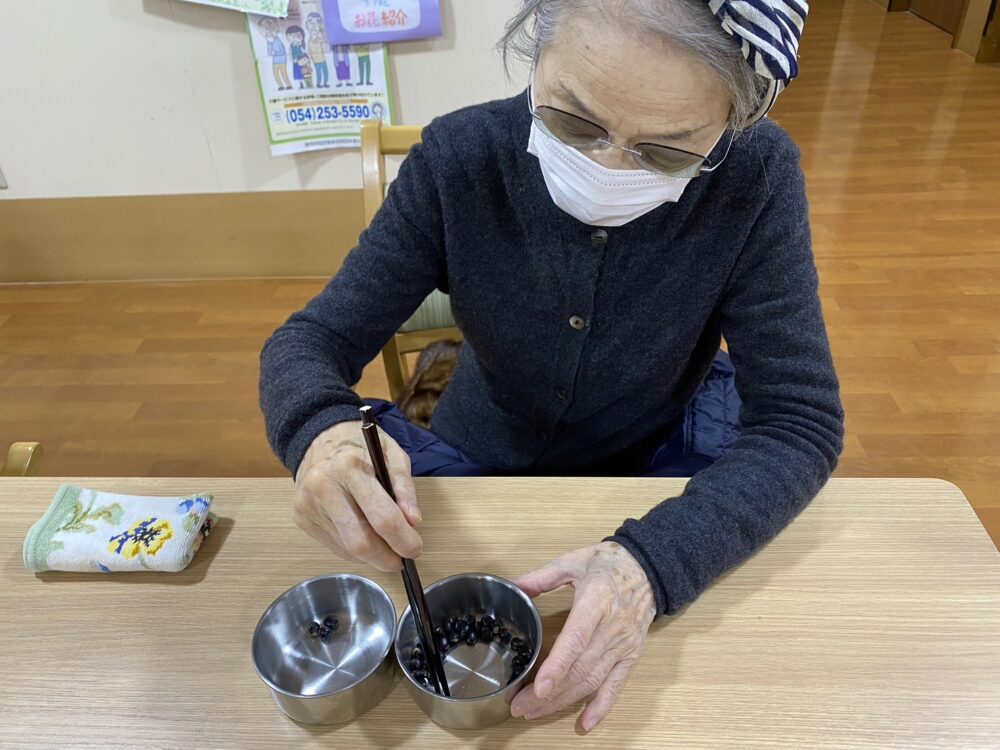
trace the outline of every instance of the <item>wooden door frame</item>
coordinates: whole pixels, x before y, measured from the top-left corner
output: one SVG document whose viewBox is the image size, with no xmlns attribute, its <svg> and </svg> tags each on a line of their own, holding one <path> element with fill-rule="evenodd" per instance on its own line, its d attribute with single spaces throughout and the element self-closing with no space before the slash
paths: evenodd
<svg viewBox="0 0 1000 750">
<path fill-rule="evenodd" d="M 993 63 L 1000 62 L 1000 7 L 997 0 L 966 0 L 957 33 L 952 46 L 974 58 L 977 63 Z"/>
<path fill-rule="evenodd" d="M 992 0 L 988 15 L 987 25 L 984 31 L 975 59 L 977 63 L 995 63 L 1000 62 L 1000 7 L 997 0 Z"/>
<path fill-rule="evenodd" d="M 978 63 L 996 63 L 1000 61 L 1000 0 L 965 0 L 957 31 L 953 36 L 952 48 L 957 49 L 971 56 Z M 886 4 L 887 12 L 909 12 L 911 8 L 911 0 L 883 0 Z M 981 33 L 977 28 L 967 27 L 967 23 L 976 27 L 983 24 Z"/>
</svg>

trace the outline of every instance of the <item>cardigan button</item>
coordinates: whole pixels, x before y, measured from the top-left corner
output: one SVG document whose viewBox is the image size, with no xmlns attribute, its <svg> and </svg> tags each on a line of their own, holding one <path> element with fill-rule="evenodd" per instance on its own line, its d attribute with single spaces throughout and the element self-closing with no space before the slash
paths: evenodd
<svg viewBox="0 0 1000 750">
<path fill-rule="evenodd" d="M 593 231 L 591 235 L 591 240 L 594 245 L 603 245 L 607 244 L 609 236 L 607 230 L 600 228 Z"/>
<path fill-rule="evenodd" d="M 587 323 L 585 319 L 577 315 L 573 315 L 569 320 L 569 324 L 576 330 L 581 330 L 586 327 Z"/>
</svg>

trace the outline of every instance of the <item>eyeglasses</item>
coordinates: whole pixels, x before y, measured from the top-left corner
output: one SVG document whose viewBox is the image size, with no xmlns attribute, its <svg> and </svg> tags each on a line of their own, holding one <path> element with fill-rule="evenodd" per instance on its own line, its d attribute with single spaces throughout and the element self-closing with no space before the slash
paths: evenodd
<svg viewBox="0 0 1000 750">
<path fill-rule="evenodd" d="M 667 176 L 684 178 L 712 172 L 721 164 L 728 154 L 735 136 L 735 130 L 724 153 L 717 163 L 711 164 L 706 156 L 662 144 L 640 142 L 624 146 L 613 143 L 608 130 L 584 118 L 548 105 L 532 106 L 532 93 L 529 88 L 529 104 L 533 117 L 544 134 L 567 145 L 583 151 L 593 151 L 616 148 L 629 153 L 640 168 Z"/>
</svg>

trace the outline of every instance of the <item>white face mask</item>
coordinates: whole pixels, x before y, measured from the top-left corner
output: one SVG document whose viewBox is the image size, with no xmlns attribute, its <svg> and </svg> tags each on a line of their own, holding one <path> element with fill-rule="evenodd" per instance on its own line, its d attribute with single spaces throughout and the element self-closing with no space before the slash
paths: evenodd
<svg viewBox="0 0 1000 750">
<path fill-rule="evenodd" d="M 542 173 L 551 198 L 557 206 L 583 223 L 598 226 L 621 226 L 651 211 L 665 203 L 678 201 L 691 178 L 674 178 L 640 169 L 628 170 L 614 170 L 603 167 L 579 151 L 539 131 L 533 119 L 527 150 L 538 158 Z"/>
</svg>

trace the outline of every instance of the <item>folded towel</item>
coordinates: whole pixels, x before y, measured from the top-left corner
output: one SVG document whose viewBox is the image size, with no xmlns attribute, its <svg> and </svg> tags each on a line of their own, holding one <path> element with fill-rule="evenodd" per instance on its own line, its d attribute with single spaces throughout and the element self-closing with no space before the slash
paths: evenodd
<svg viewBox="0 0 1000 750">
<path fill-rule="evenodd" d="M 43 517 L 31 527 L 24 542 L 24 561 L 27 568 L 38 571 L 53 570 L 80 572 L 112 572 L 148 570 L 177 573 L 187 566 L 214 525 L 216 518 L 210 511 L 212 496 L 207 494 L 173 497 L 129 496 L 62 485 Z"/>
</svg>

